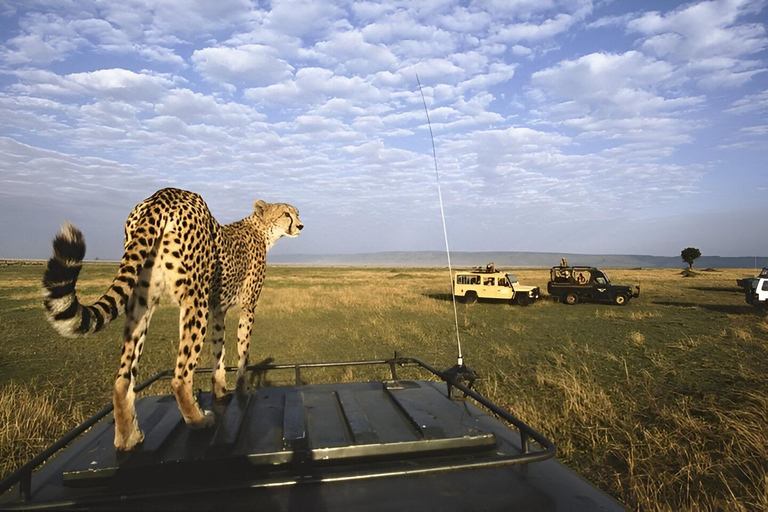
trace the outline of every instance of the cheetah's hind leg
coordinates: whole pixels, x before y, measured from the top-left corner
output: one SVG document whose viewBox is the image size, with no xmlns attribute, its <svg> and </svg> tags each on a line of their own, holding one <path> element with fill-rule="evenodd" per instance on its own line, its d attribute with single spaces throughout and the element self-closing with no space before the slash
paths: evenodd
<svg viewBox="0 0 768 512">
<path fill-rule="evenodd" d="M 193 393 L 193 379 L 198 357 L 202 348 L 203 338 L 207 325 L 208 313 L 207 308 L 193 306 L 193 301 L 188 298 L 180 305 L 180 336 L 179 351 L 172 386 L 180 410 L 185 421 L 190 428 L 197 429 L 207 428 L 215 425 L 215 417 L 211 411 L 202 411 Z"/>
<path fill-rule="evenodd" d="M 115 433 L 114 446 L 117 451 L 129 451 L 144 440 L 144 434 L 139 428 L 135 407 L 135 381 L 137 377 L 139 360 L 144 346 L 147 331 L 154 309 L 154 303 L 147 300 L 147 294 L 143 288 L 138 287 L 134 292 L 126 307 L 126 324 L 123 335 L 124 343 L 120 366 L 114 387 L 113 398 L 115 426 Z"/>
</svg>

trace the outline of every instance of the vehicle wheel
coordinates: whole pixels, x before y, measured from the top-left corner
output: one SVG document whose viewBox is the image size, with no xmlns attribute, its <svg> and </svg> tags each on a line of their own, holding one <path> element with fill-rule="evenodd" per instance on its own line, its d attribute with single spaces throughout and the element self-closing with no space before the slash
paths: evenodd
<svg viewBox="0 0 768 512">
<path fill-rule="evenodd" d="M 570 293 L 565 296 L 564 301 L 566 304 L 570 305 L 574 305 L 578 303 L 579 302 L 579 298 L 577 294 L 573 293 Z"/>
<path fill-rule="evenodd" d="M 618 294 L 614 299 L 615 304 L 620 306 L 624 306 L 628 305 L 630 300 L 628 296 L 624 294 Z"/>
<path fill-rule="evenodd" d="M 476 293 L 471 291 L 465 294 L 464 299 L 464 303 L 469 304 L 473 304 L 477 302 L 478 298 Z"/>
<path fill-rule="evenodd" d="M 528 296 L 524 294 L 520 294 L 515 297 L 515 301 L 517 305 L 522 306 L 524 307 L 529 305 L 530 304 L 530 300 Z"/>
</svg>

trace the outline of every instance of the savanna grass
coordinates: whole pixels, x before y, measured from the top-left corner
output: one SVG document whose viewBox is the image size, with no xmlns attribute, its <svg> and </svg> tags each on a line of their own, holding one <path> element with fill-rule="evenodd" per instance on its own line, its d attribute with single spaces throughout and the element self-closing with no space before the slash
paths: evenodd
<svg viewBox="0 0 768 512">
<path fill-rule="evenodd" d="M 695 278 L 683 278 L 676 269 L 663 270 L 608 270 L 614 282 L 641 285 L 641 296 L 626 307 L 596 304 L 568 306 L 544 299 L 527 308 L 498 303 L 459 304 L 459 328 L 465 359 L 482 377 L 477 388 L 552 439 L 558 447 L 558 458 L 634 510 L 768 510 L 766 485 L 768 385 L 766 380 L 768 319 L 746 304 L 734 281 L 752 272 L 735 270 L 701 273 Z M 396 352 L 418 358 L 445 369 L 456 362 L 456 337 L 446 269 L 299 268 L 271 266 L 258 309 L 250 361 L 296 362 L 385 358 Z M 17 394 L 5 407 L 18 407 L 18 401 L 59 403 L 62 389 L 66 389 L 71 410 L 91 414 L 110 400 L 112 382 L 118 365 L 120 321 L 88 339 L 62 340 L 44 321 L 38 291 L 41 269 L 11 266 L 0 270 L 0 401 Z M 155 314 L 141 362 L 141 379 L 172 366 L 178 347 L 177 309 L 163 304 Z M 2 441 L 3 471 L 8 471 L 41 449 L 24 443 L 25 436 L 45 437 L 32 425 Z M 87 300 L 98 297 L 114 274 L 115 266 L 90 264 L 84 268 L 79 295 Z M 380 370 L 361 368 L 304 372 L 308 382 L 385 378 Z M 522 283 L 546 287 L 548 270 L 516 270 Z M 72 427 L 80 416 L 56 409 L 62 431 Z M 269 375 L 265 384 L 290 383 L 292 373 Z M 226 319 L 229 338 L 236 332 L 236 311 Z M 230 339 L 226 364 L 234 364 L 236 355 Z M 42 378 L 31 395 L 19 390 Z M 198 376 L 196 386 L 209 389 L 208 377 Z M 206 350 L 202 365 L 210 364 Z M 151 392 L 169 392 L 161 386 Z"/>
<path fill-rule="evenodd" d="M 0 474 L 4 475 L 19 467 L 32 457 L 52 444 L 69 430 L 86 419 L 81 406 L 73 401 L 67 394 L 67 390 L 42 390 L 33 383 L 25 383 L 9 382 L 0 388 Z"/>
</svg>

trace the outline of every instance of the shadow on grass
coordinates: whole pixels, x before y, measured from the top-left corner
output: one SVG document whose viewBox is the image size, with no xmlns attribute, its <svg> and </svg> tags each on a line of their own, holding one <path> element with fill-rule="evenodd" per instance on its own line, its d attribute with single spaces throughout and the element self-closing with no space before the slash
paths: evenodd
<svg viewBox="0 0 768 512">
<path fill-rule="evenodd" d="M 431 299 L 441 301 L 452 302 L 452 295 L 447 293 L 426 293 L 425 296 Z M 496 299 L 478 298 L 476 303 L 489 304 L 510 304 L 510 301 L 507 299 Z M 465 304 L 463 297 L 457 297 L 455 301 L 459 304 Z"/>
<path fill-rule="evenodd" d="M 742 289 L 734 287 L 716 287 L 692 287 L 692 289 L 700 291 L 711 292 L 718 292 L 742 294 L 744 293 Z"/>
<path fill-rule="evenodd" d="M 683 307 L 689 308 L 694 307 L 721 313 L 739 315 L 752 315 L 762 313 L 758 309 L 745 304 L 746 305 L 724 305 L 702 304 L 687 302 L 654 301 L 653 301 L 652 303 L 657 305 Z"/>
<path fill-rule="evenodd" d="M 428 293 L 424 295 L 431 299 L 436 300 L 451 302 L 452 302 L 452 295 L 448 293 Z M 457 302 L 461 302 L 461 300 L 457 298 Z"/>
</svg>

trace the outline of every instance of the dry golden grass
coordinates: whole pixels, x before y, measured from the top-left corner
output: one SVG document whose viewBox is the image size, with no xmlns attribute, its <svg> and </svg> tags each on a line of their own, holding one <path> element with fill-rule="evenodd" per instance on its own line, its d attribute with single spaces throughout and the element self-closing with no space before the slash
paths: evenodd
<svg viewBox="0 0 768 512">
<path fill-rule="evenodd" d="M 629 338 L 632 343 L 636 345 L 643 345 L 645 341 L 645 336 L 640 332 L 636 331 L 632 331 L 629 335 Z"/>
<path fill-rule="evenodd" d="M 34 385 L 11 382 L 0 388 L 0 475 L 3 475 L 19 467 L 35 455 L 45 449 L 85 419 L 82 408 L 62 391 L 40 390 Z"/>
<path fill-rule="evenodd" d="M 557 441 L 558 457 L 587 473 L 591 480 L 636 510 L 768 510 L 768 496 L 765 463 L 768 459 L 768 397 L 759 391 L 738 395 L 727 410 L 711 395 L 702 400 L 669 393 L 649 371 L 630 375 L 624 364 L 627 380 L 608 387 L 600 384 L 589 366 L 572 361 L 561 355 L 552 354 L 549 363 L 536 369 L 537 387 L 535 397 L 530 387 L 520 386 L 515 376 L 500 368 L 479 385 L 481 390 Z M 510 358 L 511 351 L 502 351 L 499 359 Z M 656 362 L 668 371 L 674 371 L 671 366 Z M 512 402 L 507 402 L 509 396 L 518 397 Z"/>
</svg>

